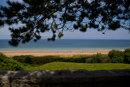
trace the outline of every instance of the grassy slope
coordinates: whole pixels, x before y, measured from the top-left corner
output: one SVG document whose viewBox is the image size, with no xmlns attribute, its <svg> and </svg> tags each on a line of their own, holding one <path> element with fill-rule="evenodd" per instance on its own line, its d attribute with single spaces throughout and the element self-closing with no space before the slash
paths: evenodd
<svg viewBox="0 0 130 87">
<path fill-rule="evenodd" d="M 59 70 L 74 69 L 84 69 L 89 71 L 98 70 L 105 70 L 120 69 L 130 69 L 130 64 L 116 63 L 76 63 L 62 62 L 51 62 L 53 63 L 48 63 L 40 66 L 34 67 L 30 66 L 26 66 L 25 69 L 26 70 L 51 70 L 49 71 Z"/>
</svg>

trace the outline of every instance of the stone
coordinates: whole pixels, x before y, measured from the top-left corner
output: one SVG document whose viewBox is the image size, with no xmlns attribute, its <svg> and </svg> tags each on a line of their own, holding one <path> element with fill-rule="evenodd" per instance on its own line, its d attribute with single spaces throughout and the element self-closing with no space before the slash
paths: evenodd
<svg viewBox="0 0 130 87">
<path fill-rule="evenodd" d="M 0 71 L 0 87 L 130 87 L 130 70 L 104 70 L 92 71 L 80 70 L 75 69 L 71 70 L 61 70 L 51 71 L 45 70 L 27 71 Z"/>
</svg>

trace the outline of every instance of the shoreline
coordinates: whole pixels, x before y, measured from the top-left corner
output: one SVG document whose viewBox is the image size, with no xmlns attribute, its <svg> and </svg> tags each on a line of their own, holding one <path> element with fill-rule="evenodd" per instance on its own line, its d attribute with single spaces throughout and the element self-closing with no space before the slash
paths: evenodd
<svg viewBox="0 0 130 87">
<path fill-rule="evenodd" d="M 78 50 L 66 51 L 68 50 L 64 51 L 65 50 L 61 51 L 0 51 L 0 52 L 9 57 L 16 56 L 26 55 L 39 56 L 49 56 L 47 55 L 55 56 L 59 55 L 60 56 L 66 56 L 81 55 L 91 55 L 99 53 L 106 54 L 110 53 L 108 52 L 112 50 Z M 121 50 L 119 51 L 123 51 L 125 50 Z"/>
</svg>

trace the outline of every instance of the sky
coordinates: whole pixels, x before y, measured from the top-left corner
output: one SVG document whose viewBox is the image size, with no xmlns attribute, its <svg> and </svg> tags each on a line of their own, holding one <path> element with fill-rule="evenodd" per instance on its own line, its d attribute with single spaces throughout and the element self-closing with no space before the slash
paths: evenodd
<svg viewBox="0 0 130 87">
<path fill-rule="evenodd" d="M 100 32 L 95 29 L 88 29 L 87 32 L 84 33 L 79 31 L 80 30 L 75 30 L 74 32 L 66 31 L 62 32 L 64 33 L 64 36 L 60 39 L 130 39 L 130 32 L 127 30 L 120 28 L 121 29 L 117 29 L 116 31 L 109 30 L 104 34 L 101 33 L 103 32 Z M 8 29 L 9 26 L 5 25 L 4 27 L 0 28 L 0 39 L 11 39 L 10 34 L 11 34 L 9 30 Z M 41 33 L 42 39 L 46 39 L 52 37 L 52 33 L 50 32 L 46 32 L 42 34 Z M 0 0 L 0 5 L 2 5 L 6 6 L 7 4 L 6 5 L 6 0 Z M 22 0 L 10 0 L 13 1 L 18 1 L 22 2 Z"/>
</svg>

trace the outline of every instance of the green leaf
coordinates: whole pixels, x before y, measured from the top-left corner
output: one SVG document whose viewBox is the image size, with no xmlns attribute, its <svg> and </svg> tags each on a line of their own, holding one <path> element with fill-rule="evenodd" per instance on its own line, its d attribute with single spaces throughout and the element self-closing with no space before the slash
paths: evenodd
<svg viewBox="0 0 130 87">
<path fill-rule="evenodd" d="M 61 38 L 64 34 L 61 32 L 59 32 L 58 37 Z"/>
<path fill-rule="evenodd" d="M 54 27 L 56 30 L 58 27 L 58 26 L 55 22 Z"/>
<path fill-rule="evenodd" d="M 78 21 L 77 19 L 77 24 L 80 25 L 79 19 Z"/>
</svg>

